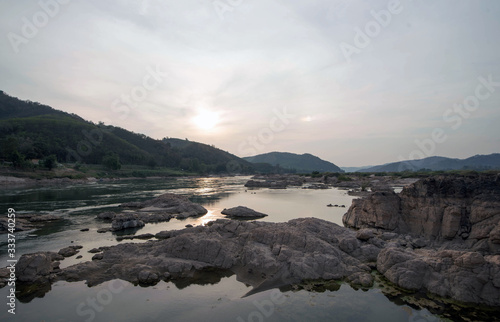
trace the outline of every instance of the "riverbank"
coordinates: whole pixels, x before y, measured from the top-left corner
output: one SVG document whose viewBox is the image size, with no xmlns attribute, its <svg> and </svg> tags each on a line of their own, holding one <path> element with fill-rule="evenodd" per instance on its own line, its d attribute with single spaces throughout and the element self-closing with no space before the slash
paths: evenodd
<svg viewBox="0 0 500 322">
<path fill-rule="evenodd" d="M 119 170 L 110 170 L 106 169 L 100 165 L 86 165 L 76 168 L 71 164 L 63 164 L 52 170 L 47 170 L 38 168 L 26 169 L 17 169 L 5 166 L 0 166 L 0 187 L 25 186 L 43 186 L 73 184 L 79 184 L 99 182 L 106 182 L 125 179 L 138 179 L 151 178 L 174 177 L 184 177 L 199 176 L 199 174 L 168 168 L 159 168 L 153 169 L 143 166 L 124 166 Z"/>
</svg>

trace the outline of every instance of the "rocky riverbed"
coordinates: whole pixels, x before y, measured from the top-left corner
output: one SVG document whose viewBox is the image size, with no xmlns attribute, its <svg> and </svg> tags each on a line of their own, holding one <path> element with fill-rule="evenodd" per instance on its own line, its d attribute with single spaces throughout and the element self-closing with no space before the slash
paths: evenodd
<svg viewBox="0 0 500 322">
<path fill-rule="evenodd" d="M 281 223 L 220 219 L 207 225 L 157 233 L 156 239 L 143 243 L 127 243 L 98 249 L 92 260 L 60 269 L 58 263 L 62 258 L 59 254 L 46 252 L 24 255 L 20 258 L 16 272 L 19 283 L 27 285 L 49 285 L 59 280 L 72 281 L 86 280 L 89 286 L 118 278 L 137 284 L 153 285 L 162 280 L 175 280 L 188 278 L 207 270 L 233 271 L 241 282 L 254 286 L 254 292 L 274 287 L 310 280 L 342 280 L 361 287 L 371 287 L 375 281 L 372 272 L 376 270 L 398 287 L 415 292 L 427 292 L 462 302 L 500 307 L 500 260 L 498 232 L 500 221 L 500 180 L 498 175 L 483 175 L 471 177 L 435 177 L 422 180 L 405 187 L 399 195 L 389 190 L 374 192 L 364 199 L 355 200 L 343 219 L 348 228 L 315 218 L 300 218 Z"/>
</svg>

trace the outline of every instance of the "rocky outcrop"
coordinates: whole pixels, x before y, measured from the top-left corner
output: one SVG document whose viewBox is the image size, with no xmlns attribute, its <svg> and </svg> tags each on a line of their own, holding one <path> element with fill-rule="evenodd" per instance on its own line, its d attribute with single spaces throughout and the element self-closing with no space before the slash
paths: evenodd
<svg viewBox="0 0 500 322">
<path fill-rule="evenodd" d="M 370 287 L 373 279 L 370 273 L 371 267 L 375 267 L 377 255 L 381 249 L 377 243 L 383 242 L 374 238 L 367 241 L 356 239 L 356 233 L 329 222 L 312 218 L 293 220 L 287 223 L 246 222 L 221 219 L 209 226 L 162 232 L 155 236 L 160 239 L 143 244 L 126 243 L 107 248 L 102 248 L 103 252 L 95 255 L 92 261 L 74 265 L 61 270 L 56 278 L 69 281 L 86 280 L 89 285 L 95 285 L 111 279 L 118 278 L 141 284 L 154 284 L 161 280 L 185 278 L 205 269 L 229 269 L 236 273 L 239 279 L 256 287 L 269 280 L 282 285 L 305 279 L 344 279 L 352 283 Z M 29 258 L 34 255 L 23 255 Z"/>
<path fill-rule="evenodd" d="M 131 202 L 122 204 L 121 207 L 135 209 L 133 213 L 126 209 L 126 212 L 118 213 L 108 211 L 98 214 L 97 217 L 99 219 L 112 221 L 112 227 L 109 229 L 101 229 L 97 232 L 117 231 L 132 228 L 141 228 L 147 223 L 151 223 L 166 222 L 173 218 L 183 219 L 189 217 L 194 217 L 206 214 L 207 210 L 203 207 L 190 201 L 187 197 L 170 193 L 167 193 L 148 201 L 140 202 Z"/>
<path fill-rule="evenodd" d="M 220 212 L 225 215 L 227 216 L 225 217 L 244 219 L 250 219 L 261 218 L 267 216 L 267 214 L 261 213 L 247 207 L 242 206 L 239 206 L 231 208 L 227 209 L 225 208 Z"/>
<path fill-rule="evenodd" d="M 121 207 L 132 208 L 137 208 L 139 212 L 145 212 L 150 214 L 154 213 L 174 216 L 179 219 L 190 217 L 194 217 L 203 215 L 207 213 L 207 210 L 203 207 L 190 201 L 187 197 L 170 193 L 166 193 L 155 198 L 154 199 L 142 202 L 131 202 L 122 204 Z M 147 222 L 152 222 L 148 220 Z"/>
<path fill-rule="evenodd" d="M 16 223 L 14 230 L 15 232 L 22 231 L 30 230 L 36 228 L 36 225 L 44 222 L 60 220 L 61 219 L 59 216 L 51 214 L 42 215 L 34 214 L 17 214 L 16 219 L 15 217 Z M 7 233 L 9 228 L 8 223 L 8 218 L 0 218 L 0 233 Z"/>
<path fill-rule="evenodd" d="M 470 177 L 444 176 L 427 178 L 405 187 L 399 195 L 392 192 L 374 192 L 364 199 L 356 199 L 343 218 L 344 225 L 355 228 L 377 228 L 421 237 L 440 242 L 453 240 L 458 241 L 463 241 L 465 246 L 472 249 L 493 254 L 500 254 L 500 175 L 478 175 Z"/>
<path fill-rule="evenodd" d="M 349 210 L 343 217 L 344 225 L 359 229 L 358 234 L 365 235 L 369 228 L 389 243 L 377 256 L 377 270 L 390 281 L 407 290 L 423 290 L 442 296 L 465 302 L 500 306 L 500 242 L 499 238 L 500 226 L 500 175 L 482 175 L 471 176 L 441 176 L 424 179 L 405 187 L 399 195 L 388 191 L 373 192 L 367 198 L 354 200 Z"/>
<path fill-rule="evenodd" d="M 413 250 L 394 248 L 383 249 L 378 256 L 377 263 L 377 269 L 391 282 L 407 290 L 424 290 L 443 297 L 449 297 L 459 301 L 471 303 L 480 303 L 493 306 L 500 306 L 500 255 L 492 255 L 484 256 L 478 252 L 446 250 L 431 250 L 425 249 Z"/>
<path fill-rule="evenodd" d="M 111 231 L 117 231 L 126 229 L 131 228 L 140 228 L 145 226 L 145 223 L 141 220 L 140 220 L 138 215 L 137 214 L 129 213 L 126 213 L 122 214 L 114 215 L 112 223 Z"/>
<path fill-rule="evenodd" d="M 249 180 L 244 186 L 250 188 L 263 188 L 282 189 L 286 189 L 287 185 L 287 181 L 272 181 L 268 180 L 264 181 L 253 180 Z"/>
<path fill-rule="evenodd" d="M 55 273 L 59 271 L 59 261 L 65 258 L 63 256 L 53 252 L 39 252 L 41 253 L 28 254 L 21 256 L 21 257 L 16 265 L 16 277 L 19 282 L 22 282 L 34 284 L 41 284 L 54 281 L 55 279 Z"/>
<path fill-rule="evenodd" d="M 69 246 L 59 250 L 58 254 L 64 257 L 70 257 L 78 253 L 82 246 L 78 245 L 74 245 L 76 246 Z"/>
<path fill-rule="evenodd" d="M 302 186 L 305 179 L 301 176 L 289 174 L 276 175 L 259 175 L 255 176 L 245 184 L 245 187 L 254 188 L 262 188 L 281 189 L 285 189 L 289 186 Z"/>
</svg>

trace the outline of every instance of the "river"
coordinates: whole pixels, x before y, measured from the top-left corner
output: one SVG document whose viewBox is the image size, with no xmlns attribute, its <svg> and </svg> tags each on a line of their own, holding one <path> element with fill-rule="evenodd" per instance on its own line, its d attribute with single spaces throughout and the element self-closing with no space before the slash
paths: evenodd
<svg viewBox="0 0 500 322">
<path fill-rule="evenodd" d="M 15 316 L 7 312 L 8 287 L 0 288 L 0 293 L 5 302 L 0 311 L 0 320 L 6 321 L 246 321 L 438 321 L 438 316 L 400 299 L 384 295 L 383 288 L 376 286 L 366 290 L 356 289 L 344 283 L 335 283 L 329 287 L 310 290 L 286 288 L 270 290 L 249 296 L 243 297 L 252 288 L 237 281 L 235 276 L 230 273 L 215 273 L 204 276 L 195 284 L 161 282 L 151 287 L 142 287 L 118 280 L 111 281 L 92 287 L 87 287 L 84 282 L 56 282 L 43 297 L 29 298 L 18 297 Z M 91 260 L 92 254 L 87 251 L 95 247 L 120 244 L 115 233 L 96 233 L 99 228 L 109 227 L 110 223 L 95 219 L 98 213 L 117 209 L 122 202 L 146 200 L 166 192 L 171 192 L 184 195 L 208 209 L 208 213 L 201 217 L 147 225 L 136 233 L 156 233 L 163 230 L 182 229 L 188 224 L 197 226 L 225 216 L 220 214 L 222 209 L 242 205 L 270 215 L 260 220 L 275 222 L 285 222 L 293 218 L 314 217 L 326 220 L 342 225 L 341 219 L 353 199 L 345 190 L 335 189 L 320 190 L 304 189 L 297 187 L 280 190 L 268 189 L 248 190 L 243 185 L 249 177 L 175 178 L 122 180 L 73 185 L 0 189 L 0 204 L 7 217 L 7 208 L 14 208 L 17 213 L 55 214 L 61 217 L 59 221 L 44 223 L 39 229 L 16 233 L 16 256 L 37 251 L 56 251 L 70 245 L 82 245 L 79 255 L 84 256 L 77 260 L 75 255 L 62 261 L 61 268 L 80 262 Z M 7 266 L 7 235 L 0 235 L 0 266 Z M 340 207 L 325 207 L 335 203 Z"/>
</svg>

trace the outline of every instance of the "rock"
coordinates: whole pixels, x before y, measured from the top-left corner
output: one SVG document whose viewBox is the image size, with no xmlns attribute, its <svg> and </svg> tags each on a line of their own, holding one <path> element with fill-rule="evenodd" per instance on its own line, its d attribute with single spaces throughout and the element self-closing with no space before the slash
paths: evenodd
<svg viewBox="0 0 500 322">
<path fill-rule="evenodd" d="M 95 254 L 92 258 L 92 260 L 102 260 L 104 256 L 102 253 L 99 253 Z"/>
<path fill-rule="evenodd" d="M 101 250 L 97 248 L 94 248 L 90 250 L 87 252 L 92 253 L 98 253 L 102 251 L 103 250 Z"/>
<path fill-rule="evenodd" d="M 144 202 L 131 202 L 122 204 L 121 207 L 140 208 L 138 212 L 147 212 L 150 216 L 146 215 L 142 216 L 140 219 L 146 222 L 152 222 L 167 221 L 175 215 L 179 219 L 190 217 L 194 217 L 203 215 L 207 213 L 207 210 L 203 207 L 190 201 L 187 197 L 180 195 L 170 193 L 166 193 L 155 198 Z M 157 213 L 156 217 L 151 217 L 154 213 Z M 148 216 L 152 219 L 147 219 Z"/>
<path fill-rule="evenodd" d="M 314 183 L 316 184 L 311 184 L 305 187 L 302 188 L 305 189 L 314 189 L 318 190 L 325 189 L 330 189 L 331 187 L 325 184 L 321 183 Z"/>
<path fill-rule="evenodd" d="M 260 188 L 281 189 L 285 189 L 289 186 L 302 186 L 305 179 L 301 176 L 289 174 L 276 175 L 261 175 L 255 176 L 245 184 L 245 187 L 254 188 Z"/>
<path fill-rule="evenodd" d="M 113 212 L 112 212 L 109 211 L 98 214 L 97 217 L 98 219 L 107 220 L 112 220 L 116 214 L 117 213 Z"/>
<path fill-rule="evenodd" d="M 222 210 L 221 213 L 231 218 L 242 218 L 246 219 L 261 218 L 267 216 L 267 214 L 264 214 L 243 206 L 238 206 L 231 208 Z"/>
<path fill-rule="evenodd" d="M 154 272 L 150 269 L 144 269 L 139 272 L 138 277 L 139 283 L 146 285 L 154 285 L 158 283 L 160 279 L 157 273 Z"/>
<path fill-rule="evenodd" d="M 89 228 L 84 228 L 79 230 L 82 232 L 90 231 L 89 230 Z"/>
<path fill-rule="evenodd" d="M 16 218 L 16 224 L 14 228 L 14 232 L 24 231 L 29 230 L 34 228 L 34 227 L 31 222 L 27 219 L 21 218 Z M 0 233 L 7 233 L 9 232 L 8 219 L 5 215 L 5 218 L 0 218 Z"/>
<path fill-rule="evenodd" d="M 146 233 L 146 234 L 135 235 L 129 236 L 119 236 L 116 238 L 118 241 L 123 240 L 143 239 L 144 240 L 150 239 L 156 236 L 150 233 Z"/>
<path fill-rule="evenodd" d="M 192 228 L 193 226 L 194 225 L 188 224 L 184 226 L 187 228 Z"/>
<path fill-rule="evenodd" d="M 105 233 L 111 230 L 111 228 L 99 228 L 97 231 L 97 233 Z"/>
<path fill-rule="evenodd" d="M 364 228 L 366 229 L 360 229 L 360 230 L 356 232 L 356 238 L 361 240 L 366 241 L 376 236 L 373 230 L 372 229 L 368 229 Z"/>
<path fill-rule="evenodd" d="M 29 218 L 29 221 L 32 222 L 42 222 L 59 220 L 61 219 L 59 216 L 50 214 L 46 214 L 48 215 L 43 215 L 33 216 Z"/>
<path fill-rule="evenodd" d="M 78 259 L 79 259 L 83 257 L 82 255 L 79 255 L 75 258 Z"/>
<path fill-rule="evenodd" d="M 126 229 L 131 228 L 140 228 L 145 226 L 145 224 L 142 220 L 138 219 L 138 215 L 131 213 L 125 213 L 123 214 L 119 214 L 114 216 L 112 223 L 111 231 L 117 231 Z"/>
<path fill-rule="evenodd" d="M 165 276 L 173 280 L 185 278 L 195 271 L 211 268 L 235 270 L 239 280 L 256 287 L 266 281 L 273 285 L 287 285 L 292 282 L 304 279 L 347 279 L 366 286 L 373 280 L 369 277 L 371 269 L 362 262 L 369 256 L 373 257 L 380 250 L 357 239 L 354 232 L 327 221 L 313 218 L 291 220 L 287 223 L 249 222 L 217 219 L 211 226 L 200 226 L 182 230 L 163 232 L 155 236 L 165 239 L 136 244 L 125 243 L 110 247 L 94 256 L 92 262 L 79 263 L 63 269 L 57 275 L 59 279 L 75 281 L 85 279 L 90 286 L 112 279 L 117 278 L 140 284 L 153 284 Z"/>
<path fill-rule="evenodd" d="M 56 253 L 48 252 L 39 252 L 41 253 L 28 254 L 22 255 L 17 264 L 16 265 L 16 272 L 15 272 L 17 280 L 21 282 L 34 283 L 44 283 L 49 281 L 51 272 L 54 270 L 52 264 L 54 260 L 60 258 Z"/>
<path fill-rule="evenodd" d="M 354 199 L 351 206 L 343 217 L 343 222 L 345 226 L 361 229 L 362 228 L 379 228 L 387 230 L 395 230 L 398 224 L 400 205 L 400 198 L 395 192 L 374 192 L 364 199 Z"/>
<path fill-rule="evenodd" d="M 63 256 L 64 257 L 70 257 L 78 253 L 78 249 L 80 249 L 83 247 L 78 245 L 79 246 L 74 245 L 76 246 L 71 246 L 63 248 L 64 249 L 59 250 L 58 254 Z"/>
</svg>

